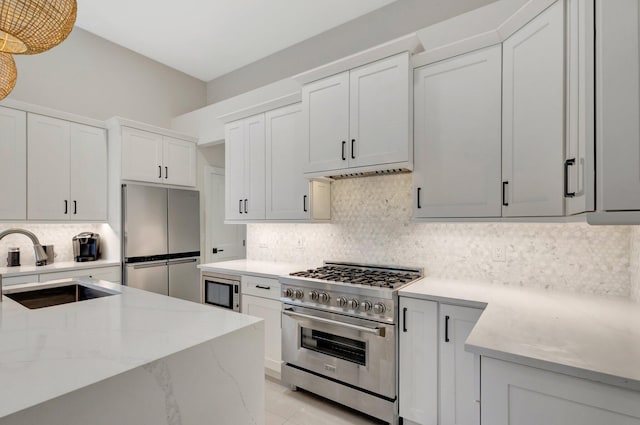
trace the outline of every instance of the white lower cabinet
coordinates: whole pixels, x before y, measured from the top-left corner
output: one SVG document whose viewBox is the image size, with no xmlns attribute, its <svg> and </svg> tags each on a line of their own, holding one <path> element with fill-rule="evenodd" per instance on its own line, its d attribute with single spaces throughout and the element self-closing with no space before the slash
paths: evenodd
<svg viewBox="0 0 640 425">
<path fill-rule="evenodd" d="M 281 318 L 282 304 L 280 300 L 280 284 L 277 279 L 271 279 L 267 278 L 243 275 L 241 278 L 241 312 L 253 316 L 258 317 L 263 319 L 265 323 L 265 373 L 280 378 L 282 357 L 281 348 Z"/>
<path fill-rule="evenodd" d="M 400 297 L 399 365 L 399 414 L 406 421 L 423 425 L 437 425 L 438 421 L 438 350 L 437 346 L 438 334 L 438 306 L 437 302 Z"/>
<path fill-rule="evenodd" d="M 406 423 L 425 425 L 480 425 L 480 356 L 465 351 L 465 342 L 483 311 L 479 309 L 438 303 L 434 301 L 422 300 L 400 297 L 400 308 L 399 385 L 399 397 L 400 415 Z"/>
<path fill-rule="evenodd" d="M 440 425 L 480 425 L 480 356 L 469 352 L 465 351 L 465 343 L 474 326 L 482 313 L 480 309 L 444 304 L 440 304 L 439 322 L 440 330 L 439 346 L 440 360 Z"/>
<path fill-rule="evenodd" d="M 566 425 L 570 424 L 589 425 L 640 425 L 640 393 L 570 376 L 494 359 L 482 357 L 482 424 L 497 425 Z"/>
</svg>

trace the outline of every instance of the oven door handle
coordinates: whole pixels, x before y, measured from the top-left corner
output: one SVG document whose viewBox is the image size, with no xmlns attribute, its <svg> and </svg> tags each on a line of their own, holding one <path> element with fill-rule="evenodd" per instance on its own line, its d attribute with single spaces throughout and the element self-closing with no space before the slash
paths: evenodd
<svg viewBox="0 0 640 425">
<path fill-rule="evenodd" d="M 289 309 L 283 310 L 283 314 L 292 317 L 298 317 L 307 319 L 319 322 L 360 331 L 384 337 L 385 335 L 385 329 L 376 327 L 377 328 L 372 328 L 351 324 L 328 319 L 305 314 L 299 313 Z"/>
</svg>

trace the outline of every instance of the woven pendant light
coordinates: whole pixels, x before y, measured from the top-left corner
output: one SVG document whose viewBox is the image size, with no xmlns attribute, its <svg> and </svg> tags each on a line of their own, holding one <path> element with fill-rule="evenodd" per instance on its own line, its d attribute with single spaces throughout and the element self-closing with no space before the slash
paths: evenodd
<svg viewBox="0 0 640 425">
<path fill-rule="evenodd" d="M 46 51 L 62 42 L 70 33 L 76 20 L 77 6 L 76 0 L 0 0 L 0 51 L 15 54 L 34 54 Z"/>
<path fill-rule="evenodd" d="M 17 77 L 17 72 L 15 63 L 13 57 L 9 54 L 0 52 L 0 100 L 5 98 L 13 89 L 16 83 Z"/>
</svg>

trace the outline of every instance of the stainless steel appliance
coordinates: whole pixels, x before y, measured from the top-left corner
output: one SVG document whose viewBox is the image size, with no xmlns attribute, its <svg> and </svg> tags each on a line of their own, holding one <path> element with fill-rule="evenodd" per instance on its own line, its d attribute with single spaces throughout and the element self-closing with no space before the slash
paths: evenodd
<svg viewBox="0 0 640 425">
<path fill-rule="evenodd" d="M 285 383 L 308 390 L 392 424 L 398 423 L 397 385 L 397 346 L 396 341 L 398 317 L 398 290 L 422 277 L 424 271 L 420 268 L 393 267 L 334 262 L 325 262 L 323 267 L 294 273 L 279 279 L 283 289 L 282 334 L 282 352 L 283 356 L 282 379 Z"/>
<path fill-rule="evenodd" d="M 202 295 L 203 303 L 218 307 L 240 312 L 240 277 L 238 276 L 220 274 L 208 272 L 202 272 Z"/>
<path fill-rule="evenodd" d="M 76 262 L 95 261 L 99 259 L 100 253 L 100 236 L 98 233 L 88 232 L 83 232 L 73 237 L 72 240 L 74 256 Z"/>
<path fill-rule="evenodd" d="M 200 261 L 200 217 L 199 192 L 194 190 L 171 189 L 132 184 L 124 184 L 122 188 L 122 212 L 123 234 L 122 242 L 123 270 L 123 283 L 129 286 L 196 302 L 201 302 L 200 276 L 197 266 Z"/>
</svg>

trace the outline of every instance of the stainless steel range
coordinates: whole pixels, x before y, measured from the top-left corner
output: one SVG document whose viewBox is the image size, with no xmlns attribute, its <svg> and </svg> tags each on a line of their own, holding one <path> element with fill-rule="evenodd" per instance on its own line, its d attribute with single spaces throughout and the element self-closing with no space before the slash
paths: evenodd
<svg viewBox="0 0 640 425">
<path fill-rule="evenodd" d="M 280 278 L 283 292 L 282 333 L 282 353 L 283 357 L 282 380 L 289 385 L 302 388 L 393 424 L 398 422 L 397 389 L 397 346 L 396 341 L 398 317 L 398 290 L 422 277 L 424 271 L 420 268 L 390 267 L 337 262 L 325 262 L 323 267 L 294 273 L 289 276 Z"/>
</svg>

